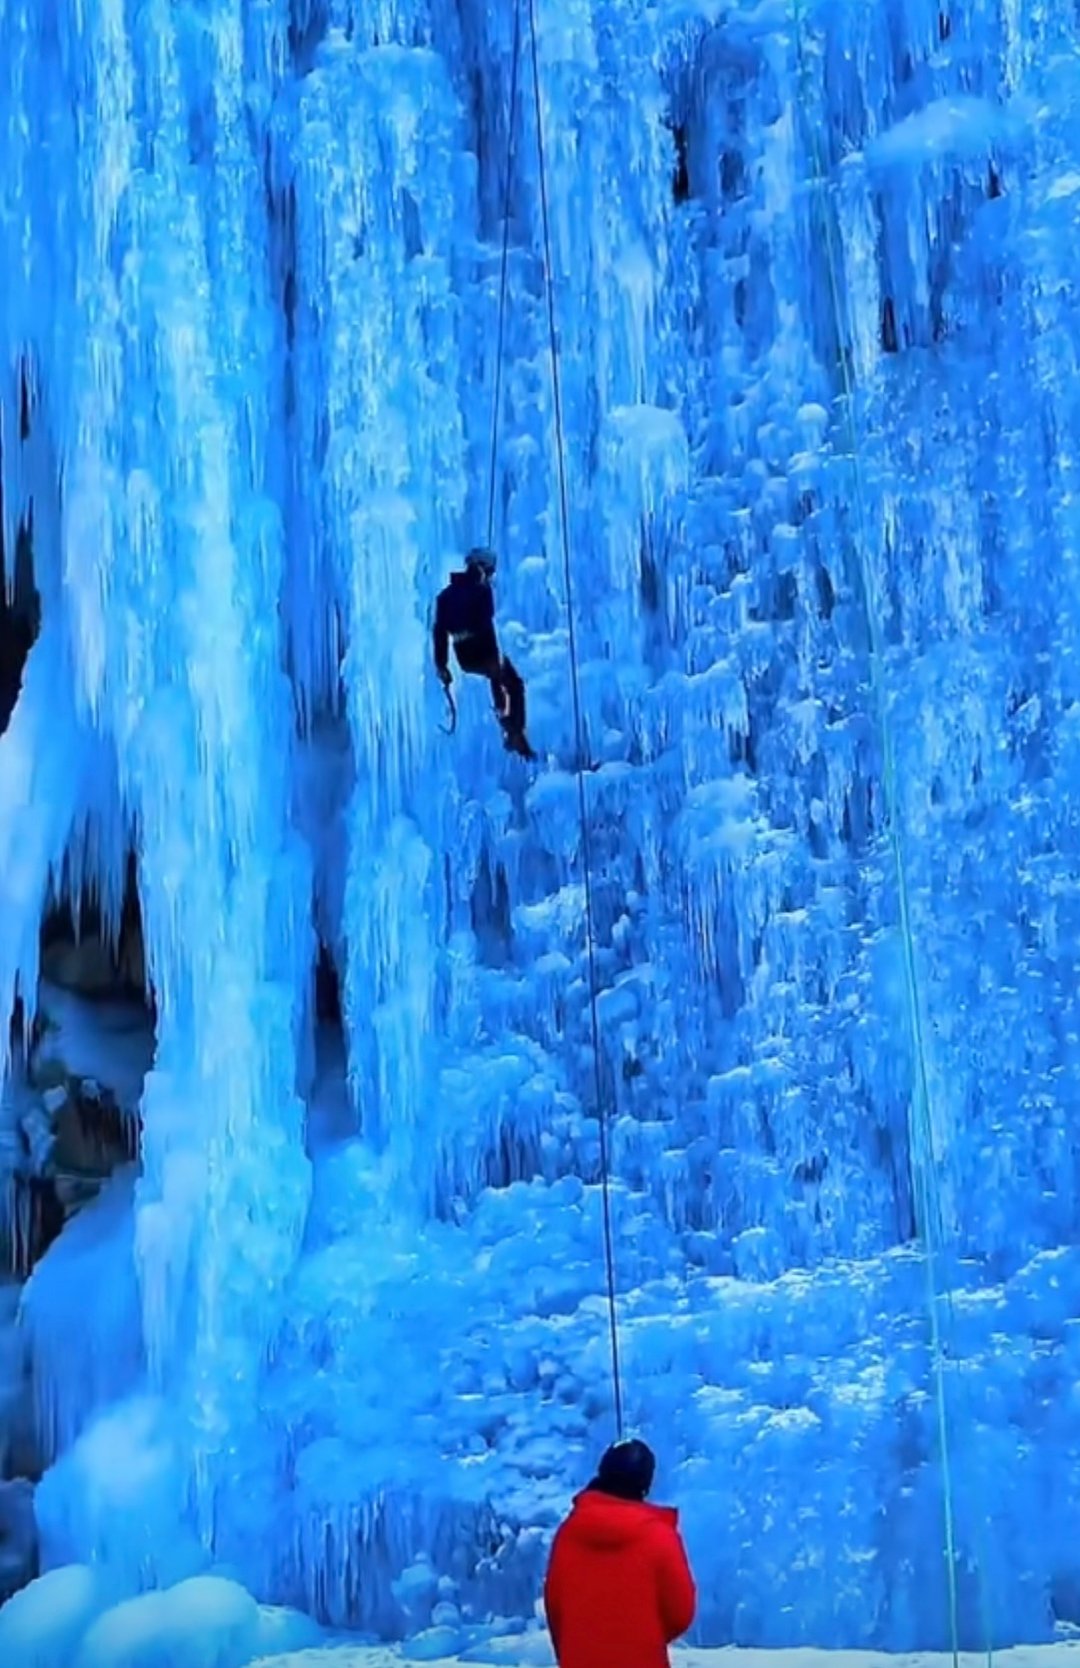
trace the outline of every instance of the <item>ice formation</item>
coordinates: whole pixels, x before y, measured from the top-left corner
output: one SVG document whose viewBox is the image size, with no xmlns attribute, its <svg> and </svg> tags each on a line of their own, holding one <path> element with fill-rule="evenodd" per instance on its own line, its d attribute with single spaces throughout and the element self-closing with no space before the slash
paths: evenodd
<svg viewBox="0 0 1080 1668">
<path fill-rule="evenodd" d="M 32 642 L 0 717 L 0 1146 L 10 1266 L 32 1265 L 14 1338 L 5 1320 L 0 1408 L 16 1402 L 24 1347 L 33 1384 L 19 1441 L 47 1469 L 35 1501 L 51 1625 L 79 1629 L 82 1668 L 140 1648 L 184 1585 L 230 1574 L 323 1624 L 461 1646 L 532 1615 L 548 1530 L 613 1430 L 577 768 L 584 767 L 627 1418 L 661 1453 L 659 1489 L 681 1508 L 702 1595 L 702 1642 L 916 1649 L 1047 1640 L 1056 1622 L 1080 1624 L 1079 781 L 1075 258 L 1080 159 L 1080 38 L 1073 9 L 1036 0 L 534 0 L 569 481 L 576 667 L 571 666 L 558 511 L 534 114 L 527 52 L 520 66 L 509 206 L 510 293 L 494 484 L 500 628 L 527 681 L 539 770 L 505 757 L 483 688 L 464 687 L 451 741 L 427 658 L 431 597 L 485 520 L 513 42 L 513 5 L 482 0 L 0 0 L 0 442 L 7 644 Z M 121 957 L 133 875 L 144 989 L 89 1006 L 78 954 L 43 959 L 42 921 L 93 909 L 105 961 Z M 240 1663 L 256 1617 L 236 1583 L 202 1588 Z"/>
</svg>

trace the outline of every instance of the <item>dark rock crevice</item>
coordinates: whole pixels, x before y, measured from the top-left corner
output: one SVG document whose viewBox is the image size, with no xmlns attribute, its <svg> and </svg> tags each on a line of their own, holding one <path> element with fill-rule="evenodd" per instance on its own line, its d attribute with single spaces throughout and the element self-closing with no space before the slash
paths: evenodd
<svg viewBox="0 0 1080 1668">
<path fill-rule="evenodd" d="M 0 685 L 0 737 L 7 730 L 21 691 L 24 671 L 29 654 L 39 634 L 41 625 L 41 602 L 33 580 L 30 531 L 27 527 L 20 530 L 13 559 L 9 565 L 2 539 L 2 521 L 0 521 Z"/>
<path fill-rule="evenodd" d="M 116 1169 L 139 1160 L 141 1126 L 140 1103 L 144 1078 L 154 1059 L 154 1001 L 146 986 L 143 936 L 133 854 L 128 861 L 124 897 L 116 924 L 108 922 L 97 899 L 55 901 L 41 927 L 37 1013 L 29 1033 L 14 1056 L 12 1074 L 4 1090 L 0 1170 L 6 1171 L 7 1202 L 0 1255 L 3 1272 L 25 1280 L 69 1222 L 98 1193 Z"/>
</svg>

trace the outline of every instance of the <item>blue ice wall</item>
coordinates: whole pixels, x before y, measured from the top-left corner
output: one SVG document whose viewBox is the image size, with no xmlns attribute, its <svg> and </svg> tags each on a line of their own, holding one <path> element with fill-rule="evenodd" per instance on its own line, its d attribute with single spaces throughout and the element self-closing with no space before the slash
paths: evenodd
<svg viewBox="0 0 1080 1668">
<path fill-rule="evenodd" d="M 100 1557 L 134 1588 L 223 1563 L 264 1596 L 389 1635 L 425 1626 L 439 1601 L 471 1617 L 531 1610 L 548 1530 L 612 1432 L 577 779 L 584 766 L 595 896 L 601 1084 L 611 1119 L 617 1269 L 628 1417 L 660 1450 L 662 1491 L 680 1506 L 701 1586 L 703 1641 L 907 1647 L 1041 1638 L 1080 1615 L 1076 1199 L 1077 648 L 1074 255 L 1080 160 L 1080 47 L 1075 16 L 1028 0 L 695 5 L 536 0 L 586 757 L 574 735 L 529 60 L 523 61 L 510 183 L 510 314 L 495 476 L 501 634 L 528 681 L 537 771 L 504 756 L 483 690 L 461 689 L 459 733 L 447 741 L 426 650 L 433 592 L 485 523 L 514 8 L 360 0 L 133 0 L 89 6 L 0 0 L 4 285 L 0 293 L 5 548 L 29 517 L 44 623 L 0 757 L 1 997 L 34 1003 L 38 925 L 50 888 L 89 886 L 118 911 L 126 840 L 134 840 L 158 1035 L 133 1204 L 111 1193 L 97 1224 L 98 1297 L 81 1301 L 79 1244 L 63 1234 L 23 1296 L 50 1470 L 36 1498 L 47 1562 Z M 313 971 L 321 942 L 340 978 L 342 1025 L 317 1025 Z"/>
<path fill-rule="evenodd" d="M 28 690 L 5 737 L 5 764 L 20 779 L 5 800 L 4 916 L 20 928 L 3 939 L 4 1005 L 18 988 L 30 1009 L 35 998 L 36 929 L 51 876 L 59 882 L 67 845 L 69 883 L 120 898 L 126 829 L 135 837 L 151 979 L 160 1001 L 157 1061 L 145 1091 L 142 1169 L 135 1200 L 134 1246 L 149 1383 L 183 1404 L 201 1469 L 223 1448 L 227 1399 L 254 1404 L 258 1363 L 303 1226 L 308 1180 L 292 1061 L 295 1012 L 307 963 L 309 860 L 287 821 L 290 702 L 274 620 L 283 578 L 279 386 L 264 370 L 282 335 L 270 288 L 260 166 L 243 66 L 270 92 L 274 34 L 264 11 L 151 4 L 134 8 L 4 6 L 3 94 L 6 147 L 3 474 L 6 546 L 20 520 L 31 518 L 44 627 L 28 664 Z M 47 688 L 35 718 L 31 684 L 40 676 Z"/>
</svg>

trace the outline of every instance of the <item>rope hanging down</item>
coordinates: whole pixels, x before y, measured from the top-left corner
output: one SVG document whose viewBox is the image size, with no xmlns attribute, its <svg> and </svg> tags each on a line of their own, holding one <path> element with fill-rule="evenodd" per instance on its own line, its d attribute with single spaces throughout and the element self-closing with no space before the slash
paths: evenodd
<svg viewBox="0 0 1080 1668">
<path fill-rule="evenodd" d="M 502 380 L 508 275 L 511 188 L 516 134 L 521 32 L 520 0 L 514 4 L 514 28 L 511 67 L 511 81 L 507 137 L 507 151 L 503 197 L 503 231 L 501 253 L 497 343 L 492 411 L 486 544 L 489 549 L 493 547 L 496 473 Z"/>
<path fill-rule="evenodd" d="M 953 1665 L 958 1668 L 959 1650 L 955 1491 L 947 1405 L 945 1351 L 938 1308 L 943 1295 L 951 1313 L 951 1292 L 939 1292 L 936 1264 L 944 1231 L 927 1176 L 919 1160 L 919 1150 L 935 1163 L 929 1079 L 905 855 L 900 820 L 894 738 L 884 684 L 884 651 L 868 557 L 868 519 L 856 409 L 857 387 L 846 343 L 854 337 L 845 326 L 846 313 L 832 219 L 827 202 L 823 208 L 825 260 L 841 376 L 856 523 L 856 555 L 869 641 L 870 678 L 880 726 L 889 841 L 897 891 L 900 933 L 903 949 L 905 996 L 912 1036 L 915 1070 L 913 1102 L 913 1175 L 917 1220 L 924 1237 L 931 1348 L 942 1476 L 947 1596 Z M 792 0 L 799 108 L 808 139 L 816 186 L 820 189 L 829 183 L 826 162 L 806 88 L 809 72 L 805 46 L 805 0 Z"/>
<path fill-rule="evenodd" d="M 515 3 L 506 163 L 503 190 L 502 235 L 495 376 L 492 406 L 486 535 L 486 545 L 489 550 L 493 546 L 498 438 L 500 417 L 508 277 L 510 221 L 510 202 L 517 119 L 518 87 L 521 42 L 520 5 Z M 444 694 L 448 709 L 448 723 L 440 728 L 445 735 L 454 735 L 457 722 L 457 709 L 450 683 L 444 683 Z"/>
<path fill-rule="evenodd" d="M 584 762 L 584 729 L 573 599 L 570 532 L 561 387 L 554 301 L 554 286 L 544 144 L 535 0 L 515 0 L 508 138 L 503 207 L 503 229 L 495 383 L 492 419 L 487 534 L 488 547 L 493 542 L 496 469 L 507 298 L 510 203 L 517 113 L 522 5 L 527 3 L 537 142 L 538 181 L 542 224 L 544 277 L 555 431 L 561 538 L 566 596 L 583 877 L 585 929 L 595 1096 L 599 1130 L 603 1237 L 616 1436 L 621 1439 L 624 1432 L 610 1182 L 610 1144 L 601 1066 L 591 854 Z"/>
<path fill-rule="evenodd" d="M 514 3 L 514 29 L 511 62 L 511 83 L 508 117 L 506 166 L 503 184 L 502 221 L 503 226 L 501 250 L 497 337 L 494 387 L 492 405 L 486 535 L 486 548 L 492 549 L 494 536 L 496 477 L 501 400 L 508 279 L 511 192 L 516 133 L 521 36 L 520 3 Z M 443 686 L 448 709 L 448 723 L 440 728 L 445 735 L 454 735 L 458 718 L 456 704 L 449 682 Z"/>
</svg>

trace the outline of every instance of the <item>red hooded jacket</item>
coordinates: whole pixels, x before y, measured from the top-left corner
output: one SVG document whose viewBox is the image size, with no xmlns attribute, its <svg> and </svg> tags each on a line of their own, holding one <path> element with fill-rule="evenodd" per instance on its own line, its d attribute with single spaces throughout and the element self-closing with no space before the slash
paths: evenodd
<svg viewBox="0 0 1080 1668">
<path fill-rule="evenodd" d="M 667 1646 L 690 1627 L 695 1614 L 695 1589 L 674 1509 L 621 1499 L 592 1488 L 576 1496 L 572 1511 L 555 1535 L 544 1590 L 545 1607 L 553 1646 L 561 1668 L 668 1668 Z"/>
</svg>

